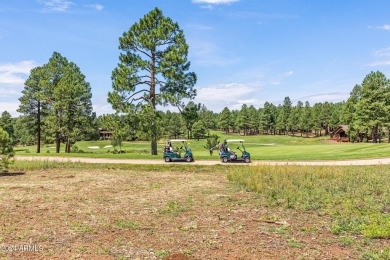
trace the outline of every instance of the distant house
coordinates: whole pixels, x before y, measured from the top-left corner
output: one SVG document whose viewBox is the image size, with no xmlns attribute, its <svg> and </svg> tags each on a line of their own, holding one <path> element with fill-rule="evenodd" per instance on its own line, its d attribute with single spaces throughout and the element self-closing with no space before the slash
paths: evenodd
<svg viewBox="0 0 390 260">
<path fill-rule="evenodd" d="M 333 131 L 330 135 L 331 140 L 334 140 L 338 142 L 349 142 L 349 138 L 346 133 L 349 127 L 348 125 L 341 125 Z"/>
<path fill-rule="evenodd" d="M 113 133 L 113 131 L 108 131 L 102 128 L 99 128 L 99 133 L 101 141 L 102 140 L 108 140 L 112 139 Z"/>
</svg>

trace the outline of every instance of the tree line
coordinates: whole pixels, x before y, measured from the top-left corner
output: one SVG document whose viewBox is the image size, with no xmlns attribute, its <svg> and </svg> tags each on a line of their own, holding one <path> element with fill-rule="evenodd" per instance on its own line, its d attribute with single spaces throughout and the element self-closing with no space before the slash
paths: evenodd
<svg viewBox="0 0 390 260">
<path fill-rule="evenodd" d="M 298 101 L 294 106 L 289 97 L 285 97 L 283 104 L 276 105 L 266 101 L 262 107 L 242 105 L 241 109 L 237 110 L 226 107 L 219 113 L 212 112 L 203 104 L 199 104 L 189 101 L 180 112 L 162 111 L 157 111 L 152 119 L 149 113 L 108 114 L 97 117 L 90 109 L 72 113 L 82 118 L 74 118 L 70 122 L 67 115 L 71 113 L 68 109 L 57 114 L 55 107 L 74 108 L 90 104 L 90 99 L 79 99 L 82 95 L 90 97 L 88 84 L 84 85 L 83 91 L 77 92 L 68 91 L 62 94 L 60 99 L 63 104 L 55 106 L 54 85 L 47 82 L 47 75 L 39 80 L 33 69 L 24 89 L 21 99 L 20 111 L 26 112 L 17 118 L 13 118 L 6 110 L 0 116 L 0 128 L 4 129 L 15 142 L 23 145 L 40 144 L 39 135 L 45 144 L 54 143 L 58 132 L 61 137 L 60 141 L 72 144 L 79 140 L 99 140 L 98 128 L 103 128 L 113 132 L 112 141 L 115 146 L 120 146 L 124 140 L 150 140 L 150 123 L 155 125 L 155 132 L 157 140 L 163 138 L 193 138 L 198 139 L 208 137 L 211 130 L 215 130 L 244 135 L 257 135 L 266 134 L 270 135 L 315 136 L 327 135 L 341 125 L 349 125 L 347 133 L 351 140 L 360 142 L 367 141 L 377 142 L 387 135 L 390 143 L 390 82 L 381 71 L 372 72 L 366 76 L 361 84 L 354 87 L 347 101 L 334 103 L 330 102 L 316 103 L 312 106 L 307 102 Z M 78 100 L 63 97 L 65 93 L 77 93 Z M 62 121 L 63 128 L 53 128 L 52 125 Z M 27 102 L 26 96 L 34 98 Z M 61 57 L 56 52 L 53 56 Z M 65 151 L 70 152 L 67 145 Z M 35 91 L 26 91 L 31 89 Z"/>
</svg>

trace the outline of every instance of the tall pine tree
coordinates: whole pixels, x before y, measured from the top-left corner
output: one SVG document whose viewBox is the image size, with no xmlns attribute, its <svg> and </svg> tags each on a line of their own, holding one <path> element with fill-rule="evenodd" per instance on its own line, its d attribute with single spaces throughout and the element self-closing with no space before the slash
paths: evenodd
<svg viewBox="0 0 390 260">
<path fill-rule="evenodd" d="M 188 47 L 183 32 L 179 27 L 178 23 L 173 22 L 170 17 L 165 17 L 160 9 L 155 8 L 136 23 L 130 27 L 128 31 L 123 33 L 119 40 L 121 53 L 119 57 L 120 62 L 112 73 L 112 83 L 113 91 L 108 94 L 108 100 L 116 111 L 120 112 L 129 113 L 134 110 L 136 104 L 138 108 L 142 107 L 148 110 L 144 115 L 150 115 L 150 113 L 156 113 L 156 106 L 169 104 L 183 108 L 182 99 L 187 98 L 191 99 L 195 97 L 196 92 L 193 88 L 196 82 L 196 73 L 189 72 L 190 64 L 187 59 L 188 51 Z M 159 127 L 157 117 L 152 115 L 151 120 L 157 119 L 155 122 L 150 124 L 151 153 L 157 156 L 157 143 Z"/>
</svg>

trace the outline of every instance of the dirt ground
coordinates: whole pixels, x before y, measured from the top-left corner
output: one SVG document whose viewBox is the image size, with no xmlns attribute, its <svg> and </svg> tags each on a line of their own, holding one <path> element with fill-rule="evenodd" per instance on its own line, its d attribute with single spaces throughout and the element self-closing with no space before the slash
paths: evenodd
<svg viewBox="0 0 390 260">
<path fill-rule="evenodd" d="M 51 169 L 51 170 L 9 174 L 0 176 L 0 258 L 21 259 L 164 259 L 248 259 L 356 259 L 368 248 L 381 248 L 389 244 L 388 240 L 367 240 L 360 236 L 340 238 L 330 232 L 331 222 L 328 216 L 321 216 L 316 213 L 265 207 L 261 198 L 254 193 L 243 191 L 229 182 L 223 172 L 141 172 L 125 170 L 77 170 Z"/>
</svg>

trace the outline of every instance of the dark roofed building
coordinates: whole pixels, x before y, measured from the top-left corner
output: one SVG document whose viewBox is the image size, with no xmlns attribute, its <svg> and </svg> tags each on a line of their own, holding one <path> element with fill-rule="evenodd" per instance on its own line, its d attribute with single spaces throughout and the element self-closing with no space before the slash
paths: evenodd
<svg viewBox="0 0 390 260">
<path fill-rule="evenodd" d="M 334 140 L 338 142 L 349 142 L 349 138 L 346 133 L 349 127 L 348 125 L 341 125 L 330 134 L 331 141 L 332 140 Z"/>
<path fill-rule="evenodd" d="M 112 139 L 113 131 L 108 131 L 104 129 L 100 128 L 99 127 L 99 131 L 100 139 L 103 140 L 108 140 Z"/>
</svg>

